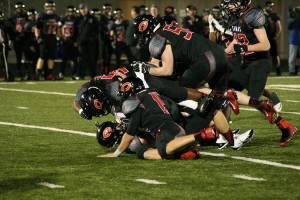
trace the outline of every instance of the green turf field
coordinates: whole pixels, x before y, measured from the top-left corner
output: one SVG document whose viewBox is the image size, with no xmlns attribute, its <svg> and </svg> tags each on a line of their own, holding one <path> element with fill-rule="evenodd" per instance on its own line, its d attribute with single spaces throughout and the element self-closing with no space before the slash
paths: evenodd
<svg viewBox="0 0 300 200">
<path fill-rule="evenodd" d="M 0 83 L 0 154 L 1 158 L 0 167 L 0 199 L 167 199 L 292 199 L 300 199 L 300 137 L 296 137 L 284 148 L 278 146 L 281 134 L 275 125 L 269 125 L 260 113 L 246 110 L 241 110 L 240 116 L 233 116 L 232 129 L 238 128 L 244 131 L 253 128 L 256 133 L 251 142 L 238 151 L 234 151 L 229 148 L 221 151 L 214 147 L 200 147 L 200 151 L 204 152 L 201 159 L 189 161 L 173 160 L 153 161 L 137 160 L 135 156 L 123 154 L 118 158 L 100 159 L 95 156 L 111 151 L 99 146 L 95 137 L 77 134 L 82 132 L 95 133 L 95 121 L 113 120 L 112 116 L 91 121 L 83 120 L 72 110 L 72 104 L 76 91 L 83 82 L 64 81 L 60 82 L 42 82 L 32 82 Z M 267 85 L 278 93 L 283 103 L 283 117 L 300 128 L 300 77 L 288 78 L 270 78 Z M 162 184 L 149 184 L 137 181 L 137 179 L 147 179 L 157 181 Z M 65 188 L 50 188 L 39 184 L 47 182 Z M 235 177 L 239 175 L 255 178 L 255 180 L 247 180 Z M 215 157 L 225 153 L 227 157 Z M 61 133 L 61 129 L 68 130 Z"/>
</svg>

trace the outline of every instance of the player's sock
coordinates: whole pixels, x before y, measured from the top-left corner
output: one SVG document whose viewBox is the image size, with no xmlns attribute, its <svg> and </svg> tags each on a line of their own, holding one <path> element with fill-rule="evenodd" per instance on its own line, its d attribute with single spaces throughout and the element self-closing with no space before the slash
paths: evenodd
<svg viewBox="0 0 300 200">
<path fill-rule="evenodd" d="M 224 135 L 227 140 L 232 147 L 234 144 L 234 140 L 232 131 L 229 129 Z"/>
<path fill-rule="evenodd" d="M 268 97 L 270 96 L 270 91 L 266 89 L 264 89 L 263 94 L 263 96 Z"/>
<path fill-rule="evenodd" d="M 283 118 L 280 116 L 278 116 L 275 121 L 274 121 L 277 126 L 278 124 Z"/>
<path fill-rule="evenodd" d="M 248 105 L 255 108 L 259 108 L 261 104 L 261 101 L 253 98 L 251 96 L 248 104 Z"/>
</svg>

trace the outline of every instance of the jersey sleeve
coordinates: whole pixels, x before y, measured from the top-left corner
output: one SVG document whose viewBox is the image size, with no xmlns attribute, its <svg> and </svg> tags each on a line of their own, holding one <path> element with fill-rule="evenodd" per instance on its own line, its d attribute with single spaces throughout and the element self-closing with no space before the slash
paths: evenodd
<svg viewBox="0 0 300 200">
<path fill-rule="evenodd" d="M 247 12 L 244 16 L 244 20 L 246 24 L 249 29 L 253 29 L 257 28 L 262 27 L 264 26 L 266 21 L 265 16 L 262 10 L 258 9 L 251 9 L 251 10 Z"/>
<path fill-rule="evenodd" d="M 139 127 L 142 111 L 142 108 L 137 109 L 134 113 L 132 113 L 129 119 L 129 123 L 127 129 L 126 128 L 126 133 L 128 133 L 128 134 L 133 136 L 137 134 L 136 133 Z"/>
<path fill-rule="evenodd" d="M 166 38 L 161 36 L 157 34 L 155 34 L 152 38 L 149 44 L 149 49 L 151 56 L 152 56 L 157 59 L 161 59 L 161 55 L 162 55 L 165 49 L 167 39 Z"/>
</svg>

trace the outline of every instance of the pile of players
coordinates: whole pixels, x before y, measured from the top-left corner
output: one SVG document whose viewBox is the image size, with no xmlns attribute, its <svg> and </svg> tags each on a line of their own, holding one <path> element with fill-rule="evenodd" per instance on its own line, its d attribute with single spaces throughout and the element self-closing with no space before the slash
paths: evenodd
<svg viewBox="0 0 300 200">
<path fill-rule="evenodd" d="M 274 103 L 278 98 L 275 93 L 271 93 L 264 89 L 271 63 L 269 52 L 270 45 L 264 28 L 265 18 L 261 10 L 251 7 L 250 0 L 223 0 L 221 5 L 228 17 L 222 25 L 211 16 L 210 20 L 211 32 L 217 35 L 221 45 L 211 41 L 206 38 L 187 29 L 179 27 L 173 22 L 157 22 L 153 17 L 148 15 L 140 16 L 135 19 L 135 33 L 140 39 L 140 45 L 148 46 L 152 59 L 148 62 L 134 61 L 128 68 L 121 68 L 99 77 L 95 78 L 81 87 L 74 102 L 74 108 L 84 119 L 90 119 L 94 116 L 102 116 L 112 112 L 116 117 L 118 124 L 112 124 L 108 122 L 98 125 L 97 137 L 100 144 L 109 147 L 119 144 L 115 152 L 98 156 L 102 157 L 117 157 L 125 151 L 135 152 L 140 159 L 166 159 L 171 158 L 192 159 L 199 158 L 198 144 L 218 144 L 220 149 L 225 148 L 228 143 L 233 150 L 238 150 L 253 137 L 253 130 L 242 133 L 230 129 L 227 119 L 221 110 L 232 110 L 235 114 L 239 114 L 239 104 L 251 106 L 264 114 L 268 122 L 276 125 L 282 134 L 279 145 L 284 147 L 298 131 L 296 127 L 282 118 L 279 114 L 281 107 L 281 102 Z M 164 78 L 171 75 L 178 67 L 177 62 L 187 63 L 188 67 L 179 78 Z M 260 100 L 263 93 L 270 100 Z M 244 88 L 248 90 L 248 95 L 241 93 Z"/>
</svg>

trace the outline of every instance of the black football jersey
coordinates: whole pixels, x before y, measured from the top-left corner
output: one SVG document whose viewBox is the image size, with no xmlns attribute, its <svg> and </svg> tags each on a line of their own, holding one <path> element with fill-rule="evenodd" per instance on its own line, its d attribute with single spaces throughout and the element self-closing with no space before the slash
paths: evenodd
<svg viewBox="0 0 300 200">
<path fill-rule="evenodd" d="M 166 38 L 167 42 L 170 43 L 171 46 L 174 59 L 175 62 L 185 62 L 191 64 L 195 62 L 198 57 L 198 55 L 210 50 L 214 48 L 216 48 L 217 44 L 213 42 L 210 41 L 201 35 L 193 32 L 188 29 L 178 27 L 167 24 L 160 28 L 154 33 L 157 35 L 161 36 L 162 38 Z M 153 36 L 152 40 L 155 38 Z"/>
<path fill-rule="evenodd" d="M 16 13 L 16 14 L 12 16 L 9 20 L 12 25 L 13 29 L 13 36 L 15 37 L 19 37 L 19 36 L 23 37 L 25 34 L 25 25 L 28 20 L 27 21 L 27 17 L 26 13 Z"/>
<path fill-rule="evenodd" d="M 243 45 L 251 45 L 256 44 L 259 42 L 254 32 L 254 29 L 257 28 L 263 27 L 265 23 L 265 18 L 264 14 L 262 10 L 249 7 L 243 14 L 240 18 L 238 18 L 234 17 L 230 19 L 229 25 L 229 29 L 234 33 L 234 37 L 237 41 Z M 253 52 L 247 51 L 249 52 L 245 52 L 245 58 L 249 57 L 253 58 L 257 57 L 258 58 L 267 58 L 268 52 Z"/>
<path fill-rule="evenodd" d="M 276 35 L 276 25 L 277 21 L 280 21 L 280 17 L 275 13 L 271 13 L 270 15 L 266 16 L 266 22 L 265 27 L 267 34 L 269 38 L 274 38 Z"/>
<path fill-rule="evenodd" d="M 112 26 L 112 30 L 114 31 L 115 41 L 118 42 L 125 42 L 126 32 L 127 28 L 129 24 L 130 23 L 126 20 L 124 20 L 120 23 L 114 23 Z"/>
<path fill-rule="evenodd" d="M 60 23 L 60 19 L 58 15 L 54 14 L 49 15 L 42 12 L 42 13 L 39 14 L 37 18 L 36 27 L 41 30 L 41 35 L 44 36 L 56 36 L 57 32 L 57 29 L 61 22 Z"/>
<path fill-rule="evenodd" d="M 68 17 L 66 16 L 61 18 L 61 26 L 63 35 L 63 39 L 66 41 L 71 41 L 69 40 L 75 41 L 77 36 L 77 32 L 75 24 L 76 20 L 76 18 L 74 17 Z"/>
<path fill-rule="evenodd" d="M 126 132 L 131 135 L 135 135 L 139 127 L 143 129 L 155 138 L 155 134 L 156 134 L 160 127 L 164 122 L 168 122 L 173 121 L 171 116 L 165 104 L 165 103 L 157 92 L 150 92 L 146 90 L 142 91 L 135 95 L 137 100 L 140 103 L 137 109 L 127 117 L 129 117 L 129 124 L 127 128 Z"/>
</svg>

